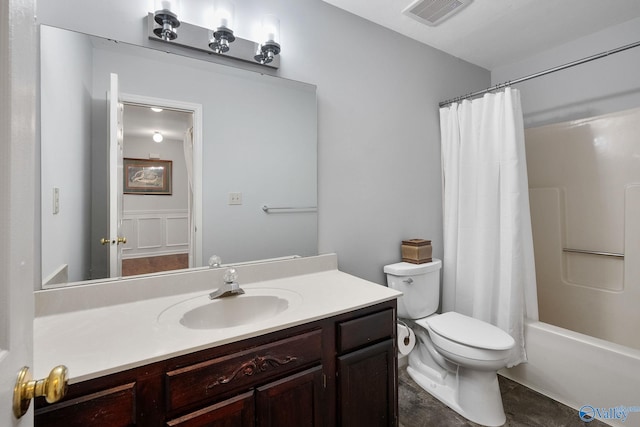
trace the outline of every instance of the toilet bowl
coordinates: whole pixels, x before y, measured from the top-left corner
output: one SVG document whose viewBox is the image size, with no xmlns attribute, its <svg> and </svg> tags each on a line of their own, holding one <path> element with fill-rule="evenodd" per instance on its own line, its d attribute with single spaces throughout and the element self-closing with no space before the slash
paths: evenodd
<svg viewBox="0 0 640 427">
<path fill-rule="evenodd" d="M 417 384 L 452 409 L 473 422 L 488 426 L 502 426 L 506 421 L 496 372 L 505 366 L 515 343 L 512 337 L 500 329 L 486 322 L 455 312 L 435 314 L 439 303 L 441 261 L 434 258 L 433 262 L 423 264 L 395 263 L 384 267 L 389 287 L 399 290 L 404 294 L 398 301 L 398 317 L 403 319 L 416 335 L 416 345 L 409 355 L 407 371 Z"/>
</svg>

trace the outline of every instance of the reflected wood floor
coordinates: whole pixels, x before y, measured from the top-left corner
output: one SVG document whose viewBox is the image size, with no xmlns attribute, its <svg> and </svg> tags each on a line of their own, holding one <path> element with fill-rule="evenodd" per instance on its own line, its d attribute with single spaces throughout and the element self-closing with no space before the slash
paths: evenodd
<svg viewBox="0 0 640 427">
<path fill-rule="evenodd" d="M 140 258 L 122 259 L 122 276 L 128 276 L 153 273 L 188 268 L 188 254 L 176 254 L 172 255 L 168 255 Z"/>
<path fill-rule="evenodd" d="M 498 376 L 505 411 L 507 419 L 505 427 L 608 427 L 598 419 L 591 422 L 583 422 L 579 417 L 577 411 L 517 383 L 503 377 Z M 399 415 L 400 427 L 481 427 L 480 425 L 469 421 L 452 410 L 425 391 L 412 380 L 404 367 L 399 369 Z"/>
</svg>

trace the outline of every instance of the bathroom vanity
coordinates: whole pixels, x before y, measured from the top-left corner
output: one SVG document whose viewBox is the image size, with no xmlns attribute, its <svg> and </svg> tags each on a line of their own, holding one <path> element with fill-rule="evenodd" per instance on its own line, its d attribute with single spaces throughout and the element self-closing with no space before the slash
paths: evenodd
<svg viewBox="0 0 640 427">
<path fill-rule="evenodd" d="M 129 426 L 306 426 L 397 426 L 396 300 L 398 292 L 337 271 L 334 255 L 237 268 L 240 277 L 263 279 L 242 285 L 248 296 L 262 303 L 274 295 L 286 300 L 285 309 L 261 319 L 224 327 L 213 327 L 206 323 L 188 324 L 189 313 L 212 307 L 207 293 L 213 289 L 194 290 L 206 283 L 201 278 L 182 281 L 182 288 L 194 291 L 135 301 L 117 301 L 113 304 L 83 309 L 77 306 L 61 308 L 69 295 L 39 295 L 35 301 L 42 301 L 35 331 L 36 375 L 41 375 L 38 368 L 67 363 L 71 379 L 67 395 L 58 403 L 48 404 L 43 400 L 36 400 L 35 426 Z M 223 271 L 202 271 L 209 278 L 220 275 Z M 163 283 L 156 283 L 158 292 L 170 293 Z M 155 281 L 171 281 L 170 277 L 162 276 Z M 88 299 L 76 294 L 75 302 Z M 50 351 L 49 346 L 60 346 L 60 350 Z M 92 292 L 86 289 L 77 289 L 76 293 Z"/>
</svg>

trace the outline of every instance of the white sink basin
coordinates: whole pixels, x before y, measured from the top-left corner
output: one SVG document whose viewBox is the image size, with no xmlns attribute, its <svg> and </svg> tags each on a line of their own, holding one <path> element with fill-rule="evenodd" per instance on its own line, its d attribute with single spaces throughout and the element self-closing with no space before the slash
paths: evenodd
<svg viewBox="0 0 640 427">
<path fill-rule="evenodd" d="M 178 324 L 190 329 L 221 329 L 262 322 L 275 317 L 301 302 L 302 298 L 299 294 L 288 290 L 268 288 L 260 288 L 258 289 L 245 289 L 245 294 L 212 300 L 206 294 L 185 300 L 173 305 L 162 311 L 158 317 L 158 322 L 164 324 Z"/>
</svg>

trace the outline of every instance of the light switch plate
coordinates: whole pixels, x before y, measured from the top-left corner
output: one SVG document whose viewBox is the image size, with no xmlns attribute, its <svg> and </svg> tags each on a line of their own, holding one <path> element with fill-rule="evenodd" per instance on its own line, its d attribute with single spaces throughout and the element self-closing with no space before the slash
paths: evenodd
<svg viewBox="0 0 640 427">
<path fill-rule="evenodd" d="M 58 214 L 60 209 L 59 198 L 59 188 L 54 186 L 53 191 L 53 213 L 54 215 Z"/>
</svg>

